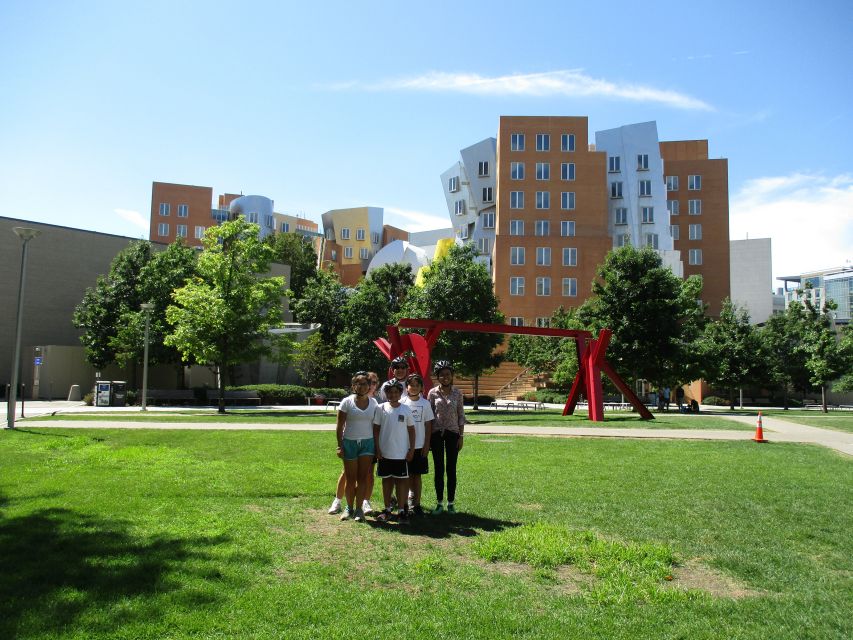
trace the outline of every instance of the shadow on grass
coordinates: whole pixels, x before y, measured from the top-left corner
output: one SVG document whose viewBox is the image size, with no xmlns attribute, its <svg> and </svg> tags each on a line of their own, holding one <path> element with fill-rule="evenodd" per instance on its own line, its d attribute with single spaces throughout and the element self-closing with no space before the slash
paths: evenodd
<svg viewBox="0 0 853 640">
<path fill-rule="evenodd" d="M 208 590 L 201 592 L 187 587 L 181 582 L 192 578 L 191 573 L 202 579 L 212 572 L 221 580 L 221 573 L 206 550 L 227 541 L 224 537 L 169 538 L 164 536 L 143 540 L 130 535 L 127 522 L 97 518 L 66 509 L 52 508 L 15 518 L 0 519 L 0 638 L 47 634 L 73 628 L 80 616 L 94 617 L 99 633 L 110 632 L 138 618 L 143 622 L 159 619 L 165 606 L 192 607 L 213 603 L 216 599 Z"/>
<path fill-rule="evenodd" d="M 408 524 L 402 525 L 396 522 L 386 523 L 379 522 L 374 519 L 365 521 L 372 527 L 394 529 L 398 530 L 401 534 L 420 536 L 436 539 L 445 539 L 453 536 L 470 537 L 475 537 L 484 532 L 495 532 L 518 526 L 521 523 L 482 517 L 473 514 L 459 513 L 434 516 L 428 515 L 411 517 Z"/>
</svg>

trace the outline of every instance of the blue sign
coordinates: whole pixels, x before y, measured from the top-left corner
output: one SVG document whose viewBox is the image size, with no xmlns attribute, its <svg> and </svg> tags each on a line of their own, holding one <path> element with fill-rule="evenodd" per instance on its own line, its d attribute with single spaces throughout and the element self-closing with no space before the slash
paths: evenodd
<svg viewBox="0 0 853 640">
<path fill-rule="evenodd" d="M 34 365 L 38 366 L 42 364 L 42 357 L 38 356 L 34 358 Z"/>
</svg>

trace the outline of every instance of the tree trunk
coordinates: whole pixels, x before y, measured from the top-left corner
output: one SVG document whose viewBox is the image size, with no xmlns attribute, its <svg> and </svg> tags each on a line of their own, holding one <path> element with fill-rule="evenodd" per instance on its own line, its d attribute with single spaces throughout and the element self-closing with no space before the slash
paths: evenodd
<svg viewBox="0 0 853 640">
<path fill-rule="evenodd" d="M 826 398 L 826 385 L 821 385 L 822 403 L 822 409 L 823 413 L 828 413 L 827 403 Z"/>
<path fill-rule="evenodd" d="M 473 410 L 478 410 L 479 380 L 479 374 L 475 374 L 473 382 L 474 382 L 473 387 L 474 393 L 473 406 Z"/>
<path fill-rule="evenodd" d="M 225 384 L 222 369 L 222 367 L 218 365 L 217 367 L 218 389 L 219 393 L 218 404 L 218 413 L 223 414 L 225 413 Z"/>
<path fill-rule="evenodd" d="M 788 387 L 787 383 L 786 383 L 783 388 L 783 398 L 784 410 L 789 410 L 789 406 Z"/>
<path fill-rule="evenodd" d="M 735 407 L 735 395 L 734 390 L 733 388 L 729 388 L 729 389 L 730 411 L 734 411 Z"/>
</svg>

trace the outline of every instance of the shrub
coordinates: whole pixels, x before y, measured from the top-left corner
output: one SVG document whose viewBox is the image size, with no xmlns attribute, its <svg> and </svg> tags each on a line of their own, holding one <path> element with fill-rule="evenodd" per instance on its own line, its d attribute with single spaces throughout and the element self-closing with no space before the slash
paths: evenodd
<svg viewBox="0 0 853 640">
<path fill-rule="evenodd" d="M 136 405 L 137 398 L 138 392 L 135 390 L 126 390 L 126 402 L 127 406 L 131 406 Z"/>
<path fill-rule="evenodd" d="M 711 395 L 703 398 L 702 404 L 706 405 L 715 406 L 730 406 L 730 402 L 728 399 L 717 396 Z"/>
<path fill-rule="evenodd" d="M 89 392 L 83 396 L 83 402 L 88 406 L 93 406 L 94 402 L 94 394 L 93 392 Z"/>
<path fill-rule="evenodd" d="M 523 400 L 555 404 L 564 404 L 568 395 L 568 391 L 556 389 L 541 389 L 533 392 L 528 392 L 523 395 Z"/>
<path fill-rule="evenodd" d="M 259 384 L 247 385 L 227 387 L 227 390 L 249 391 L 253 391 L 259 394 L 261 404 L 300 405 L 305 404 L 305 398 L 313 393 L 306 387 L 295 385 Z"/>
</svg>

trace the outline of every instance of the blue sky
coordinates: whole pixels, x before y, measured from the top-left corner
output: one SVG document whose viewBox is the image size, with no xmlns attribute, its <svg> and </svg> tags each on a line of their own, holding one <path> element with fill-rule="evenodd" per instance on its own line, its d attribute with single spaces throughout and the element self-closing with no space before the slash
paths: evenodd
<svg viewBox="0 0 853 640">
<path fill-rule="evenodd" d="M 853 170 L 850 166 L 853 8 L 849 2 L 604 3 L 538 2 L 323 3 L 321 8 L 290 2 L 39 2 L 7 0 L 0 5 L 0 189 L 1 215 L 132 236 L 146 236 L 152 180 L 211 186 L 215 192 L 257 193 L 274 199 L 279 212 L 304 214 L 317 222 L 327 209 L 366 205 L 386 207 L 386 221 L 412 230 L 448 226 L 439 175 L 458 159 L 458 150 L 496 133 L 500 115 L 587 115 L 593 131 L 656 119 L 661 139 L 709 139 L 711 156 L 729 158 L 732 238 L 773 237 L 774 276 L 841 264 L 853 259 Z"/>
</svg>

